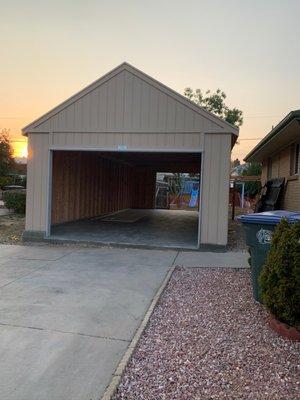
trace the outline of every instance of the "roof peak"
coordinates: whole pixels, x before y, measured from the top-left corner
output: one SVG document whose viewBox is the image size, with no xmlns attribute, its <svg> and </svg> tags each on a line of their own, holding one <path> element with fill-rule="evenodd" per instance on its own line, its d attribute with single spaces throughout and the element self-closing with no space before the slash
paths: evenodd
<svg viewBox="0 0 300 400">
<path fill-rule="evenodd" d="M 64 109 L 99 86 L 103 84 L 124 70 L 125 70 L 135 75 L 149 84 L 162 91 L 184 105 L 223 128 L 226 133 L 232 133 L 238 136 L 239 128 L 231 124 L 199 106 L 181 94 L 170 88 L 154 78 L 140 70 L 126 61 L 124 61 L 116 67 L 81 90 L 72 96 L 26 126 L 22 130 L 23 134 L 29 133 L 31 129 L 35 129 L 36 127 Z"/>
</svg>

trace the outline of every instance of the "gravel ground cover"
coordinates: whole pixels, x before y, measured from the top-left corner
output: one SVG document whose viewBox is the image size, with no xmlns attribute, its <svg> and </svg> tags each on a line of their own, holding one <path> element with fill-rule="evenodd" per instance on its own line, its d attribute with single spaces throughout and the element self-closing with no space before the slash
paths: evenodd
<svg viewBox="0 0 300 400">
<path fill-rule="evenodd" d="M 299 344 L 283 339 L 270 329 L 267 321 L 268 315 L 263 308 L 252 300 L 249 270 L 239 270 L 216 268 L 197 268 L 193 269 L 177 268 L 174 272 L 169 283 L 156 308 L 133 356 L 125 371 L 114 400 L 171 400 L 212 399 L 295 400 L 300 398 L 299 381 Z"/>
</svg>

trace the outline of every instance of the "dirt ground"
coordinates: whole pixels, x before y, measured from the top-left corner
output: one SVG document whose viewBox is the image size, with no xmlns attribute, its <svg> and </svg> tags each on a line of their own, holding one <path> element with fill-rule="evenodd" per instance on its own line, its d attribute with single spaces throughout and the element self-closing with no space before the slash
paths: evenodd
<svg viewBox="0 0 300 400">
<path fill-rule="evenodd" d="M 245 237 L 244 230 L 241 223 L 235 220 L 232 220 L 231 210 L 229 207 L 228 220 L 228 242 L 227 249 L 230 251 L 245 251 L 249 250 L 245 242 Z M 243 210 L 237 208 L 236 211 L 235 216 L 239 215 L 244 214 Z"/>
<path fill-rule="evenodd" d="M 244 231 L 242 226 L 240 222 L 230 220 L 229 218 L 228 235 L 228 242 L 227 249 L 230 251 L 235 251 L 237 252 L 242 251 L 246 251 L 249 249 L 248 248 L 245 242 L 245 236 Z"/>
<path fill-rule="evenodd" d="M 0 216 L 0 243 L 5 244 L 17 244 L 21 242 L 21 236 L 25 227 L 25 216 L 14 214 L 8 214 L 10 215 Z M 229 209 L 228 236 L 228 244 L 227 249 L 230 251 L 246 251 L 247 247 L 245 243 L 245 238 L 243 228 L 241 224 L 236 221 L 231 219 L 231 212 Z M 237 210 L 237 215 L 242 213 L 242 210 Z"/>
<path fill-rule="evenodd" d="M 24 230 L 25 226 L 25 216 L 21 215 L 13 214 L 5 215 L 0 216 L 0 244 L 17 244 L 21 242 L 21 236 Z"/>
</svg>

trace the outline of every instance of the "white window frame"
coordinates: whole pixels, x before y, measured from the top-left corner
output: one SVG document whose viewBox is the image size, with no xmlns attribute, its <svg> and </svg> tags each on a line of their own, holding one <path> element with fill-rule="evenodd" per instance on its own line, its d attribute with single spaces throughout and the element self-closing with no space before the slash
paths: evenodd
<svg viewBox="0 0 300 400">
<path fill-rule="evenodd" d="M 298 143 L 293 143 L 291 146 L 291 163 L 290 174 L 291 176 L 298 175 L 299 175 L 300 157 L 300 142 L 296 142 Z"/>
</svg>

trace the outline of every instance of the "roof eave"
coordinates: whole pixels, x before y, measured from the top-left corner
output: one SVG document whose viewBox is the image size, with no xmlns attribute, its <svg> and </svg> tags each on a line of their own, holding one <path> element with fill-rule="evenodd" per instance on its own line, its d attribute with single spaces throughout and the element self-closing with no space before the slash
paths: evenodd
<svg viewBox="0 0 300 400">
<path fill-rule="evenodd" d="M 246 156 L 244 159 L 245 162 L 253 162 L 258 161 L 256 157 L 262 148 L 264 147 L 273 140 L 276 136 L 280 134 L 283 129 L 295 119 L 299 121 L 300 121 L 300 110 L 294 110 L 296 111 L 292 111 L 282 120 L 260 141 Z"/>
</svg>

